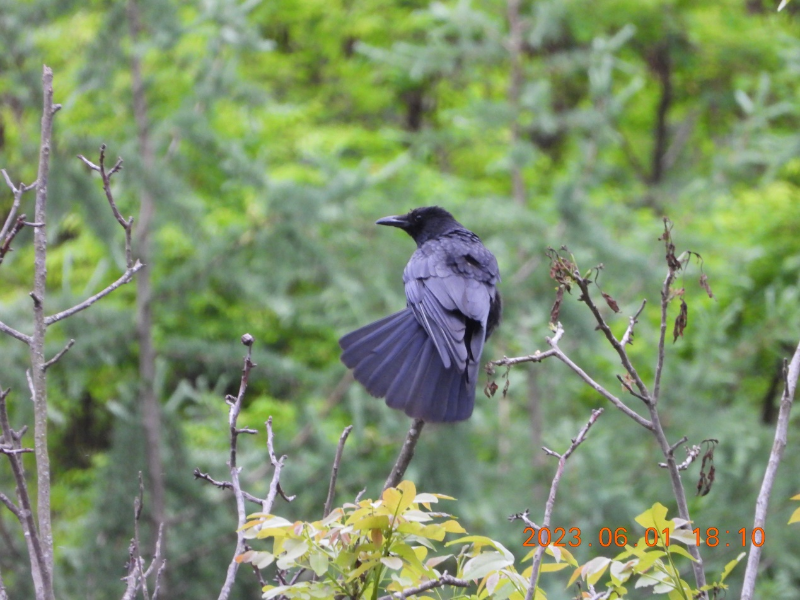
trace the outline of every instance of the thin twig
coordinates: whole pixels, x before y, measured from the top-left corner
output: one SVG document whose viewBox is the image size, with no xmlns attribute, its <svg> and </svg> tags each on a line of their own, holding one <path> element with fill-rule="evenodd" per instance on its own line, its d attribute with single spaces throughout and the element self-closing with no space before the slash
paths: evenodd
<svg viewBox="0 0 800 600">
<path fill-rule="evenodd" d="M 767 467 L 757 501 L 753 528 L 759 528 L 763 530 L 765 526 L 767 510 L 778 467 L 783 455 L 787 441 L 787 434 L 791 410 L 800 373 L 800 344 L 799 344 L 788 366 L 784 371 L 785 386 L 781 400 L 778 419 L 773 446 L 769 458 Z M 762 547 L 764 541 L 762 532 L 761 544 L 751 546 L 742 588 L 741 600 L 751 600 L 753 597 Z"/>
<path fill-rule="evenodd" d="M 280 490 L 280 474 L 287 456 L 285 454 L 278 459 L 275 454 L 273 443 L 274 436 L 272 428 L 272 417 L 270 416 L 265 424 L 268 436 L 267 444 L 269 457 L 274 470 L 268 494 L 262 505 L 262 512 L 267 513 L 271 512 L 276 498 Z M 282 494 L 285 499 L 288 497 Z"/>
<path fill-rule="evenodd" d="M 10 229 L 11 225 L 15 220 L 17 211 L 21 202 L 21 198 L 22 194 L 36 187 L 38 181 L 34 181 L 32 184 L 26 185 L 22 183 L 17 187 L 15 187 L 10 177 L 7 173 L 5 169 L 0 170 L 4 178 L 6 183 L 11 190 L 14 196 L 11 209 L 0 232 L 0 242 L 5 239 Z"/>
<path fill-rule="evenodd" d="M 350 425 L 345 428 L 341 434 L 331 472 L 328 493 L 324 506 L 323 517 L 327 517 L 331 512 L 333 504 L 335 492 L 335 488 L 339 467 L 342 459 L 343 449 L 348 437 L 354 427 Z"/>
<path fill-rule="evenodd" d="M 418 586 L 388 595 L 380 597 L 379 600 L 401 600 L 421 593 L 433 589 L 447 585 L 457 587 L 466 588 L 470 586 L 471 582 L 467 580 L 456 578 L 451 576 L 445 571 L 439 578 L 428 581 Z"/>
<path fill-rule="evenodd" d="M 18 520 L 21 524 L 24 518 L 22 513 L 18 507 L 13 503 L 13 501 L 4 494 L 0 492 L 0 502 L 2 502 Z"/>
<path fill-rule="evenodd" d="M 206 481 L 220 489 L 229 490 L 233 489 L 232 483 L 227 481 L 220 481 L 213 478 L 209 475 L 200 471 L 197 467 L 193 472 L 195 479 L 200 479 Z M 260 507 L 263 503 L 263 499 L 257 497 L 242 489 L 242 493 L 245 499 L 256 504 Z"/>
<path fill-rule="evenodd" d="M 93 163 L 80 154 L 78 158 L 91 169 L 100 173 L 102 179 L 103 187 L 107 200 L 117 221 L 123 228 L 125 232 L 126 266 L 130 269 L 133 265 L 131 236 L 132 238 L 133 215 L 126 220 L 121 214 L 117 206 L 110 188 L 110 181 L 112 176 L 122 169 L 123 160 L 120 156 L 110 171 L 107 171 L 105 165 L 105 156 L 106 144 L 100 145 L 100 151 L 99 166 Z"/>
<path fill-rule="evenodd" d="M 631 363 L 624 345 L 616 339 L 592 298 L 589 289 L 592 280 L 581 277 L 580 272 L 575 272 L 573 275 L 577 284 L 582 292 L 579 300 L 585 303 L 592 313 L 600 329 L 604 334 L 608 341 L 617 353 L 624 368 L 630 375 L 641 395 L 648 398 L 650 397 L 649 391 L 635 368 Z M 643 305 L 637 316 L 645 306 Z"/>
<path fill-rule="evenodd" d="M 32 340 L 31 336 L 26 335 L 5 324 L 0 320 L 0 331 L 12 337 L 29 345 L 31 344 Z"/>
<path fill-rule="evenodd" d="M 11 249 L 10 247 L 13 240 L 23 227 L 29 224 L 25 220 L 25 215 L 21 215 L 17 219 L 15 224 L 8 235 L 4 240 L 0 236 L 0 263 L 1 265 L 6 255 Z"/>
<path fill-rule="evenodd" d="M 665 345 L 667 326 L 667 311 L 670 299 L 669 296 L 670 288 L 675 276 L 675 272 L 670 265 L 662 286 L 661 295 L 661 321 L 658 348 L 657 361 L 654 379 L 654 386 L 652 398 L 653 404 L 657 404 L 660 397 L 661 381 L 665 356 Z"/>
<path fill-rule="evenodd" d="M 537 531 L 540 529 L 540 526 L 538 525 L 529 518 L 529 509 L 526 509 L 522 512 L 513 514 L 508 517 L 509 521 L 521 520 L 527 525 Z"/>
<path fill-rule="evenodd" d="M 396 462 L 389 476 L 386 481 L 383 489 L 385 490 L 389 488 L 396 487 L 401 481 L 409 464 L 413 457 L 415 448 L 420 436 L 423 427 L 425 423 L 422 419 L 414 419 L 408 432 L 400 453 Z"/>
<path fill-rule="evenodd" d="M 551 484 L 549 496 L 545 506 L 545 511 L 542 526 L 544 528 L 550 527 L 552 513 L 554 508 L 555 502 L 560 480 L 563 474 L 565 466 L 567 460 L 580 444 L 584 441 L 589 430 L 603 412 L 603 408 L 599 408 L 593 410 L 590 418 L 572 441 L 569 447 L 563 454 L 559 456 L 558 465 Z M 531 600 L 534 596 L 537 584 L 542 558 L 547 546 L 539 545 L 534 555 L 529 589 L 526 594 L 525 600 Z"/>
<path fill-rule="evenodd" d="M 141 550 L 139 532 L 139 522 L 143 507 L 144 486 L 141 470 L 138 474 L 139 492 L 134 501 L 134 539 L 135 543 L 134 554 L 137 575 L 139 579 L 144 600 L 150 600 L 149 593 L 147 586 L 146 578 L 143 567 L 143 560 L 141 556 Z"/>
<path fill-rule="evenodd" d="M 44 364 L 44 369 L 46 370 L 57 362 L 72 348 L 75 343 L 75 339 L 70 339 L 64 348 L 51 359 Z"/>
<path fill-rule="evenodd" d="M 633 343 L 634 329 L 635 325 L 638 323 L 638 319 L 644 309 L 646 305 L 646 299 L 644 299 L 638 311 L 634 315 L 630 317 L 629 321 L 629 325 L 620 341 L 620 343 L 623 348 L 627 345 Z"/>
<path fill-rule="evenodd" d="M 138 259 L 135 264 L 129 268 L 114 282 L 101 291 L 80 303 L 68 309 L 45 318 L 44 320 L 46 327 L 61 320 L 69 317 L 85 309 L 123 285 L 129 283 L 132 279 L 134 274 L 140 270 L 144 266 Z"/>
</svg>

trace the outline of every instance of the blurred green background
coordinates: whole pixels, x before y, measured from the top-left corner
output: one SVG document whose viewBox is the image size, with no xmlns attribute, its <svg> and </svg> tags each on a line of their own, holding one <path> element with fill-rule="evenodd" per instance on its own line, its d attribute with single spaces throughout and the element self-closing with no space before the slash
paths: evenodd
<svg viewBox="0 0 800 600">
<path fill-rule="evenodd" d="M 36 178 L 43 62 L 54 69 L 57 113 L 50 185 L 48 302 L 52 310 L 65 308 L 114 280 L 124 268 L 123 240 L 97 181 L 74 156 L 80 152 L 95 161 L 101 142 L 126 162 L 113 187 L 123 215 L 137 214 L 143 188 L 156 198 L 152 264 L 156 390 L 163 416 L 163 465 L 167 490 L 169 598 L 215 598 L 234 547 L 235 512 L 232 495 L 193 480 L 194 467 L 225 479 L 228 442 L 225 394 L 237 390 L 245 331 L 255 336 L 254 369 L 240 425 L 260 428 L 273 415 L 278 453 L 288 453 L 282 484 L 297 500 L 275 505 L 278 515 L 311 521 L 320 517 L 335 447 L 343 426 L 355 424 L 340 474 L 337 502 L 378 495 L 410 422 L 350 382 L 338 357 L 338 336 L 405 305 L 400 273 L 414 245 L 404 234 L 373 226 L 375 218 L 439 203 L 480 236 L 500 261 L 506 319 L 485 351 L 486 360 L 543 349 L 554 291 L 544 250 L 566 244 L 584 269 L 602 262 L 601 286 L 619 302 L 622 314 L 607 314 L 618 336 L 644 297 L 649 301 L 630 351 L 642 374 L 652 378 L 663 266 L 662 215 L 672 218 L 677 249 L 700 252 L 715 298 L 710 300 L 697 283 L 696 265 L 681 280 L 690 312 L 686 336 L 668 347 L 661 411 L 671 439 L 717 438 L 716 481 L 708 496 L 689 498 L 697 527 L 731 530 L 730 547 L 702 548 L 711 581 L 741 550 L 735 530 L 752 527 L 753 509 L 772 439 L 781 385 L 780 364 L 800 339 L 800 47 L 797 2 L 778 13 L 776 0 L 540 0 L 516 4 L 493 0 L 199 0 L 0 0 L 0 165 L 17 181 Z M 50 332 L 48 356 L 72 336 L 79 342 L 49 374 L 57 585 L 59 598 L 103 599 L 121 596 L 137 470 L 147 473 L 139 394 L 134 283 Z M 607 404 L 559 363 L 513 369 L 507 398 L 479 396 L 474 416 L 463 425 L 426 427 L 408 475 L 420 490 L 458 497 L 451 507 L 469 531 L 497 539 L 522 556 L 523 528 L 505 517 L 528 507 L 539 521 L 555 466 L 538 448 L 564 449 L 593 408 Z M 675 511 L 666 473 L 656 466 L 660 453 L 652 438 L 610 406 L 566 468 L 554 520 L 592 540 L 601 527 L 637 529 L 633 517 L 659 500 Z M 757 598 L 800 599 L 800 529 L 785 526 L 800 488 L 796 415 L 772 500 Z M 621 368 L 582 305 L 568 295 L 560 317 L 567 331 L 561 347 L 616 394 Z M 0 321 L 30 332 L 31 236 L 24 229 L 0 271 Z M 0 568 L 12 598 L 32 598 L 24 540 L 10 512 L 0 509 Z M 0 339 L 0 382 L 10 395 L 13 424 L 33 423 L 25 378 L 27 348 L 5 336 Z M 244 481 L 251 492 L 265 494 L 270 476 L 263 434 L 239 440 Z M 154 168 L 142 161 L 133 111 L 132 59 L 140 56 Z M 571 598 L 563 572 L 542 577 L 550 599 Z M 240 571 L 237 598 L 260 596 L 251 572 Z M 1 464 L 0 491 L 14 493 L 9 468 Z M 575 552 L 582 563 L 602 552 L 585 544 Z M 729 580 L 735 598 L 745 567 L 740 565 Z M 683 476 L 690 494 L 697 479 L 697 464 Z M 0 216 L 11 208 L 11 192 L 0 192 Z M 141 32 L 131 40 L 131 11 L 139 17 Z M 32 194 L 22 210 L 32 215 Z"/>
</svg>

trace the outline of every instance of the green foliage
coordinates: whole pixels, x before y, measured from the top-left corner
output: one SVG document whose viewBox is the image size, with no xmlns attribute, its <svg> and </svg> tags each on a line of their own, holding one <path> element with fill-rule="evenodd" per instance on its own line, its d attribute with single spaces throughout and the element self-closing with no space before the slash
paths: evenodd
<svg viewBox="0 0 800 600">
<path fill-rule="evenodd" d="M 418 493 L 412 481 L 403 481 L 395 488 L 386 489 L 379 500 L 363 500 L 333 509 L 324 519 L 313 522 L 291 522 L 279 516 L 255 513 L 244 527 L 248 539 L 273 538 L 272 551 L 248 550 L 236 559 L 264 570 L 274 562 L 286 580 L 299 570 L 311 572 L 315 578 L 286 585 L 264 587 L 264 598 L 284 597 L 295 598 L 329 598 L 340 595 L 350 598 L 377 598 L 378 594 L 402 591 L 442 577 L 440 566 L 455 563 L 453 571 L 457 578 L 474 581 L 477 589 L 469 598 L 523 599 L 529 583 L 514 568 L 514 555 L 498 542 L 484 536 L 468 535 L 446 542 L 445 547 L 461 545 L 457 554 L 432 554 L 437 550 L 433 542 L 442 542 L 448 534 L 467 534 L 451 514 L 431 511 L 431 504 L 454 499 L 442 494 Z"/>
<path fill-rule="evenodd" d="M 628 543 L 626 534 L 615 530 L 613 542 L 615 546 L 624 545 L 625 550 L 612 559 L 600 556 L 594 558 L 575 570 L 568 585 L 572 585 L 579 577 L 590 586 L 596 586 L 608 570 L 609 578 L 606 588 L 610 599 L 627 597 L 628 591 L 623 584 L 634 583 L 634 589 L 651 588 L 653 595 L 665 595 L 671 600 L 691 600 L 699 592 L 683 579 L 677 566 L 678 558 L 695 560 L 683 546 L 676 544 L 692 545 L 697 543 L 698 537 L 687 528 L 681 528 L 688 523 L 681 518 L 667 519 L 667 507 L 657 503 L 634 519 L 645 531 L 645 535 L 632 544 Z M 724 580 L 747 553 L 742 552 L 733 560 L 726 564 L 717 581 L 702 587 L 704 591 L 713 590 L 718 593 L 729 588 Z"/>
</svg>

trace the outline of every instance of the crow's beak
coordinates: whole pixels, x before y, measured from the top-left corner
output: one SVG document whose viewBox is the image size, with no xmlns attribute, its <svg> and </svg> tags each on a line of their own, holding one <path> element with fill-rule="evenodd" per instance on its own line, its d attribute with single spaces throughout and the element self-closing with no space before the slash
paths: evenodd
<svg viewBox="0 0 800 600">
<path fill-rule="evenodd" d="M 405 215 L 400 215 L 396 216 L 390 216 L 382 218 L 376 221 L 376 224 L 381 225 L 397 227 L 403 229 L 405 229 L 408 225 L 408 221 Z"/>
</svg>

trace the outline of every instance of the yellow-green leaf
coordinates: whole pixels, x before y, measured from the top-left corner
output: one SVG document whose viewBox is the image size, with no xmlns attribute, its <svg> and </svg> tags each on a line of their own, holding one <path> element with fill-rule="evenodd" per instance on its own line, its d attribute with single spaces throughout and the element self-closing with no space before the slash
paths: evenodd
<svg viewBox="0 0 800 600">
<path fill-rule="evenodd" d="M 321 521 L 321 526 L 327 526 L 334 522 L 338 521 L 343 517 L 344 513 L 343 508 L 338 508 L 333 509 L 330 514 Z"/>
<path fill-rule="evenodd" d="M 729 561 L 725 566 L 721 574 L 719 582 L 721 584 L 730 573 L 733 569 L 742 559 L 746 554 L 746 552 L 743 552 L 738 555 L 736 559 Z"/>
<path fill-rule="evenodd" d="M 789 521 L 788 520 L 788 524 L 792 524 L 798 522 L 800 522 L 800 508 L 797 508 L 792 514 Z"/>
<path fill-rule="evenodd" d="M 471 543 L 477 546 L 490 545 L 488 546 L 496 547 L 496 542 L 486 536 L 472 535 L 470 536 L 466 536 L 449 542 L 445 545 L 448 546 L 460 543 Z"/>
<path fill-rule="evenodd" d="M 600 579 L 610 563 L 611 559 L 604 557 L 597 557 L 587 562 L 582 568 L 583 576 L 589 584 L 594 585 Z"/>
<path fill-rule="evenodd" d="M 318 577 L 320 577 L 326 573 L 328 569 L 328 564 L 329 560 L 327 555 L 323 552 L 314 552 L 309 559 L 309 563 L 311 568 Z"/>
<path fill-rule="evenodd" d="M 395 556 L 391 557 L 382 557 L 380 560 L 382 563 L 391 569 L 396 570 L 400 570 L 403 566 L 403 562 L 401 558 Z"/>
<path fill-rule="evenodd" d="M 417 495 L 415 486 L 412 481 L 404 480 L 397 486 L 397 490 L 402 493 L 402 498 L 398 505 L 396 514 L 403 514 L 411 505 Z"/>
<path fill-rule="evenodd" d="M 494 571 L 504 568 L 513 564 L 513 554 L 510 560 L 504 553 L 496 551 L 482 552 L 465 563 L 461 576 L 465 579 L 473 580 L 482 578 Z"/>
<path fill-rule="evenodd" d="M 660 532 L 663 529 L 668 525 L 672 525 L 667 519 L 667 508 L 663 505 L 657 502 L 649 509 L 635 518 L 637 523 L 646 529 L 652 527 Z"/>
<path fill-rule="evenodd" d="M 352 571 L 349 575 L 346 580 L 348 582 L 352 581 L 360 576 L 368 570 L 373 568 L 381 562 L 377 559 L 372 559 L 374 560 L 369 560 L 363 563 L 356 569 Z"/>
<path fill-rule="evenodd" d="M 657 549 L 656 551 L 647 552 L 639 559 L 637 564 L 634 567 L 634 571 L 638 573 L 644 573 L 652 567 L 658 559 L 666 555 L 666 553 Z"/>
<path fill-rule="evenodd" d="M 402 492 L 395 488 L 389 488 L 383 491 L 382 498 L 383 502 L 391 514 L 398 514 L 398 506 L 402 499 Z"/>
<path fill-rule="evenodd" d="M 384 529 L 389 527 L 389 517 L 385 515 L 376 516 L 374 515 L 363 518 L 360 520 L 353 523 L 354 530 L 377 529 Z"/>
<path fill-rule="evenodd" d="M 565 561 L 560 563 L 547 563 L 540 566 L 540 572 L 544 573 L 547 572 L 554 572 L 559 571 L 569 566 Z"/>
<path fill-rule="evenodd" d="M 696 562 L 696 560 L 686 549 L 681 546 L 671 545 L 669 548 L 669 552 L 672 554 L 678 554 L 687 558 L 688 558 L 694 562 Z"/>
<path fill-rule="evenodd" d="M 448 520 L 441 524 L 445 531 L 449 533 L 468 533 L 457 521 L 453 520 Z"/>
</svg>

